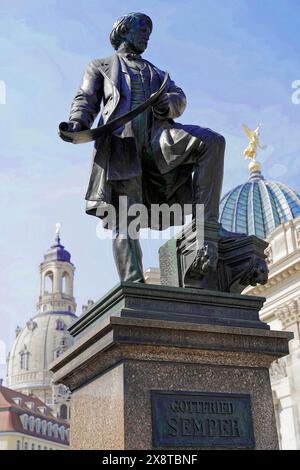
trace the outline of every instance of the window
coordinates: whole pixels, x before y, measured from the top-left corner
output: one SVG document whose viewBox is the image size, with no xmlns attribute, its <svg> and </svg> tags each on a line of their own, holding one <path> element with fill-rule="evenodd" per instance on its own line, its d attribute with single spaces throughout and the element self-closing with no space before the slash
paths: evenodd
<svg viewBox="0 0 300 470">
<path fill-rule="evenodd" d="M 44 420 L 42 422 L 42 434 L 45 435 L 46 435 L 47 429 L 47 422 L 48 421 Z"/>
<path fill-rule="evenodd" d="M 27 414 L 22 414 L 20 418 L 24 429 L 27 430 L 28 428 L 28 424 L 29 418 Z"/>
<path fill-rule="evenodd" d="M 23 351 L 20 355 L 20 367 L 22 370 L 25 369 L 25 354 Z"/>
<path fill-rule="evenodd" d="M 39 433 L 40 433 L 41 429 L 41 420 L 42 419 L 38 418 L 37 417 L 35 425 L 36 429 L 36 432 Z"/>
<path fill-rule="evenodd" d="M 63 294 L 72 295 L 71 292 L 71 284 L 70 275 L 66 272 L 64 272 L 62 278 L 61 282 L 61 286 L 62 292 Z"/>
<path fill-rule="evenodd" d="M 44 294 L 52 294 L 53 292 L 53 273 L 51 272 L 47 272 L 44 278 Z"/>
<path fill-rule="evenodd" d="M 60 411 L 60 417 L 63 419 L 67 420 L 68 416 L 67 415 L 67 407 L 64 403 L 62 406 L 61 404 Z"/>
<path fill-rule="evenodd" d="M 38 450 L 40 451 L 41 450 L 41 446 L 39 444 L 38 446 Z"/>
<path fill-rule="evenodd" d="M 26 442 L 24 442 L 24 450 L 28 450 L 28 443 Z"/>
<path fill-rule="evenodd" d="M 54 438 L 56 438 L 57 440 L 58 436 L 58 424 L 54 424 L 53 427 L 53 434 Z"/>
<path fill-rule="evenodd" d="M 16 448 L 17 450 L 21 450 L 21 444 L 20 440 L 17 440 L 16 444 Z"/>
<path fill-rule="evenodd" d="M 20 366 L 21 370 L 28 370 L 28 365 L 29 367 L 28 361 L 29 363 L 28 359 L 29 353 L 26 351 L 22 351 L 20 354 Z"/>
<path fill-rule="evenodd" d="M 64 440 L 65 436 L 65 428 L 64 426 L 60 426 L 59 431 L 60 436 L 61 440 Z"/>
<path fill-rule="evenodd" d="M 29 419 L 29 429 L 32 433 L 34 431 L 35 425 L 35 419 L 32 415 Z"/>
<path fill-rule="evenodd" d="M 35 450 L 35 444 L 32 444 L 31 449 L 34 450 Z"/>
<path fill-rule="evenodd" d="M 65 330 L 65 324 L 63 320 L 62 319 L 58 319 L 56 323 L 56 330 L 63 331 Z"/>
<path fill-rule="evenodd" d="M 52 428 L 53 426 L 51 422 L 49 422 L 47 426 L 48 430 L 48 436 L 51 437 L 52 435 Z"/>
<path fill-rule="evenodd" d="M 14 400 L 13 401 L 19 406 L 21 405 L 21 398 L 17 397 L 12 399 Z"/>
</svg>

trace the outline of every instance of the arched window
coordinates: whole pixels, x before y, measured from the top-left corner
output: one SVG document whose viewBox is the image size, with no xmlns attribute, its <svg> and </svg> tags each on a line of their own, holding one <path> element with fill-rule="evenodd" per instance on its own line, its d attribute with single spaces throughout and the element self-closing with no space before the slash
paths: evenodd
<svg viewBox="0 0 300 470">
<path fill-rule="evenodd" d="M 53 434 L 54 438 L 56 438 L 57 440 L 58 436 L 58 424 L 54 424 L 53 427 Z"/>
<path fill-rule="evenodd" d="M 65 436 L 65 428 L 64 426 L 60 426 L 59 431 L 60 436 L 61 440 L 64 440 Z"/>
<path fill-rule="evenodd" d="M 48 421 L 44 420 L 42 422 L 42 434 L 45 435 L 46 435 L 47 429 L 47 422 Z"/>
<path fill-rule="evenodd" d="M 72 295 L 71 290 L 71 279 L 69 273 L 65 272 L 64 272 L 62 276 L 61 285 L 61 290 L 63 294 Z"/>
<path fill-rule="evenodd" d="M 27 430 L 28 429 L 28 425 L 29 417 L 27 414 L 24 414 L 20 417 L 24 430 Z"/>
<path fill-rule="evenodd" d="M 66 404 L 62 404 L 60 408 L 60 417 L 65 420 L 69 419 L 68 418 L 68 411 L 67 406 Z"/>
<path fill-rule="evenodd" d="M 31 449 L 34 450 L 35 450 L 35 444 L 32 444 L 32 445 Z"/>
<path fill-rule="evenodd" d="M 17 450 L 21 450 L 21 444 L 20 440 L 17 440 L 16 444 L 16 448 Z"/>
<path fill-rule="evenodd" d="M 41 429 L 41 420 L 40 418 L 36 418 L 36 424 L 35 422 L 36 432 L 39 433 L 40 433 Z"/>
<path fill-rule="evenodd" d="M 53 273 L 50 271 L 46 273 L 44 279 L 44 294 L 54 293 L 53 292 Z"/>
<path fill-rule="evenodd" d="M 63 320 L 62 319 L 58 319 L 56 323 L 56 330 L 63 331 L 64 331 L 65 327 L 65 324 Z"/>
<path fill-rule="evenodd" d="M 53 426 L 51 422 L 49 422 L 47 426 L 48 430 L 48 433 L 47 433 L 50 438 L 52 435 L 52 428 Z"/>
<path fill-rule="evenodd" d="M 29 429 L 32 433 L 34 431 L 35 425 L 35 419 L 32 415 L 29 419 Z"/>
<path fill-rule="evenodd" d="M 28 450 L 28 444 L 26 441 L 24 444 L 24 450 Z"/>
<path fill-rule="evenodd" d="M 25 346 L 23 351 L 20 352 L 20 369 L 23 370 L 28 370 L 29 368 L 29 353 L 26 349 L 26 346 Z"/>
</svg>

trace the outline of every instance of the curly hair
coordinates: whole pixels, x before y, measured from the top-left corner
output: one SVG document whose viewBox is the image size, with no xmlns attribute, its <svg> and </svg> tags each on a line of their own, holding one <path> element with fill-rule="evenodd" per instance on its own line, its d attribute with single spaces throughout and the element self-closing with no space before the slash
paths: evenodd
<svg viewBox="0 0 300 470">
<path fill-rule="evenodd" d="M 151 18 L 145 14 L 136 12 L 138 13 L 129 13 L 123 16 L 116 21 L 113 26 L 110 36 L 110 42 L 116 51 L 121 44 L 124 37 L 128 32 L 133 25 L 136 19 L 144 19 L 150 28 L 152 33 L 153 25 Z"/>
</svg>

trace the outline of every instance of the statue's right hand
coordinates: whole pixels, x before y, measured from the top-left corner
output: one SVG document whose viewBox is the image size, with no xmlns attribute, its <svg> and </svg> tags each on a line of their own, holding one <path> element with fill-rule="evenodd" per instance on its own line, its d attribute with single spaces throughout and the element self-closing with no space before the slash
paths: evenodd
<svg viewBox="0 0 300 470">
<path fill-rule="evenodd" d="M 60 123 L 59 128 L 60 131 L 67 132 L 78 132 L 82 130 L 82 124 L 76 121 L 71 121 L 69 122 L 64 122 Z"/>
</svg>

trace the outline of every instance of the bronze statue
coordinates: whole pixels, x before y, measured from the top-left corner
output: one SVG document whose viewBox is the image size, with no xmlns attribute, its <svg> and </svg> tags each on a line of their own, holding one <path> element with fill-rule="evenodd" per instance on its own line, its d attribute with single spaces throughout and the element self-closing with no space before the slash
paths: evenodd
<svg viewBox="0 0 300 470">
<path fill-rule="evenodd" d="M 219 203 L 222 188 L 225 141 L 223 136 L 209 129 L 193 125 L 183 125 L 173 121 L 185 111 L 186 99 L 184 92 L 156 66 L 143 58 L 141 54 L 146 50 L 152 29 L 152 21 L 147 15 L 140 13 L 130 13 L 120 18 L 113 26 L 109 41 L 117 52 L 108 58 L 93 60 L 88 66 L 79 89 L 73 101 L 68 124 L 61 125 L 60 132 L 62 138 L 75 142 L 91 140 L 95 135 L 88 131 L 99 113 L 102 105 L 95 144 L 93 166 L 86 196 L 87 203 L 86 212 L 104 219 L 105 209 L 109 203 L 115 206 L 119 215 L 124 209 L 119 196 L 125 196 L 129 206 L 136 203 L 143 204 L 149 209 L 154 204 L 193 204 L 193 211 L 197 204 L 204 204 L 204 221 L 218 227 Z M 111 227 L 114 231 L 113 246 L 114 256 L 121 281 L 144 282 L 141 250 L 139 240 L 127 236 L 117 224 Z M 130 113 L 152 98 L 151 105 L 132 119 Z M 108 125 L 120 117 L 123 124 L 117 128 Z M 217 246 L 216 245 L 212 263 L 216 264 Z M 73 132 L 75 137 L 73 141 L 70 136 Z"/>
</svg>

